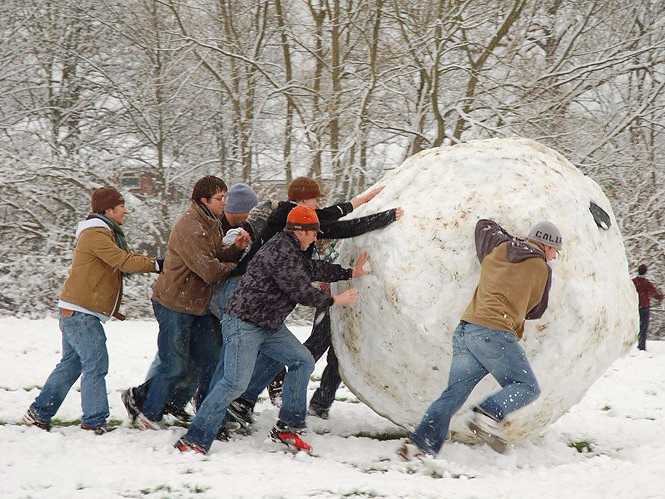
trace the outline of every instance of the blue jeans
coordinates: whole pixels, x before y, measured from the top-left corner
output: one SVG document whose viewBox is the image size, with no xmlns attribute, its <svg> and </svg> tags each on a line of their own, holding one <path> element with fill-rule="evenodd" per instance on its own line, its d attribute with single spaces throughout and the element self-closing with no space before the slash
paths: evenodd
<svg viewBox="0 0 665 499">
<path fill-rule="evenodd" d="M 639 316 L 640 320 L 638 340 L 638 349 L 642 350 L 646 350 L 646 342 L 649 324 L 650 314 L 650 307 L 639 308 Z"/>
<path fill-rule="evenodd" d="M 210 302 L 209 308 L 213 314 L 221 320 L 227 303 L 237 286 L 240 280 L 240 277 L 230 277 L 215 286 Z"/>
<path fill-rule="evenodd" d="M 448 433 L 450 420 L 455 412 L 462 406 L 474 388 L 489 372 L 502 387 L 499 391 L 489 396 L 478 406 L 497 421 L 501 421 L 510 413 L 534 401 L 540 395 L 540 389 L 524 352 L 513 333 L 495 330 L 469 323 L 460 323 L 454 332 L 453 341 L 453 353 L 447 389 L 430 405 L 416 430 L 410 436 L 413 442 L 422 450 L 434 456 L 439 452 Z"/>
<path fill-rule="evenodd" d="M 62 358 L 48 378 L 40 394 L 31 406 L 42 421 L 48 422 L 55 415 L 73 384 L 81 376 L 81 389 L 82 423 L 95 427 L 103 425 L 109 415 L 105 378 L 108 371 L 108 356 L 104 330 L 98 317 L 75 311 L 71 317 L 60 317 L 59 324 L 62 334 Z"/>
<path fill-rule="evenodd" d="M 259 352 L 288 366 L 289 370 L 284 386 L 283 402 L 279 415 L 281 421 L 294 428 L 305 427 L 307 386 L 314 367 L 314 361 L 311 354 L 284 325 L 277 331 L 269 331 L 226 314 L 222 318 L 222 328 L 224 332 L 224 364 L 222 378 L 214 384 L 191 423 L 188 431 L 184 438 L 188 442 L 197 444 L 208 450 L 213 442 L 224 419 L 228 405 L 245 390 L 252 374 Z"/>
<path fill-rule="evenodd" d="M 143 408 L 144 415 L 153 421 L 161 420 L 165 404 L 172 399 L 177 385 L 189 374 L 191 369 L 197 369 L 200 389 L 206 392 L 218 360 L 221 347 L 221 340 L 215 318 L 210 314 L 199 316 L 177 312 L 153 301 L 153 309 L 159 325 L 158 350 L 160 361 L 150 385 Z"/>
</svg>

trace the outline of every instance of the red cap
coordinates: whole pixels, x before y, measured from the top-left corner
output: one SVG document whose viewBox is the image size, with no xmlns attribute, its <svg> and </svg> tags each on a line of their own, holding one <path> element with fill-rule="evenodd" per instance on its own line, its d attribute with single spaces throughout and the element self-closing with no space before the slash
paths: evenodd
<svg viewBox="0 0 665 499">
<path fill-rule="evenodd" d="M 320 225 L 318 217 L 314 209 L 302 205 L 298 205 L 289 212 L 287 219 L 287 230 L 314 230 L 319 231 Z"/>
</svg>

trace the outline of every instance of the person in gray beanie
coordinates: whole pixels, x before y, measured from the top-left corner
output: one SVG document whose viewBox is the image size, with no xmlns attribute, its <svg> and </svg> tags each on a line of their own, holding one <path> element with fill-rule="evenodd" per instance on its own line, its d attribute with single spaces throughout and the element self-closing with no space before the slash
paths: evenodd
<svg viewBox="0 0 665 499">
<path fill-rule="evenodd" d="M 418 426 L 403 443 L 398 452 L 404 460 L 434 456 L 439 452 L 448 435 L 450 419 L 462 406 L 475 387 L 486 375 L 491 374 L 501 387 L 473 408 L 473 414 L 467 425 L 474 434 L 498 452 L 504 452 L 508 446 L 503 433 L 504 419 L 511 413 L 533 402 L 540 394 L 539 385 L 524 351 L 518 342 L 523 337 L 525 320 L 539 319 L 547 309 L 552 272 L 548 262 L 555 260 L 562 245 L 561 232 L 551 222 L 540 222 L 533 226 L 525 239 L 513 237 L 493 220 L 478 220 L 475 230 L 475 246 L 480 265 L 480 278 L 472 299 L 463 314 L 453 336 L 453 352 L 447 386 L 438 399 L 431 403 Z"/>
<path fill-rule="evenodd" d="M 221 223 L 227 222 L 230 227 L 239 227 L 247 218 L 249 213 L 258 203 L 258 196 L 250 186 L 244 183 L 235 183 L 229 190 L 227 194 L 224 210 L 224 216 Z"/>
</svg>

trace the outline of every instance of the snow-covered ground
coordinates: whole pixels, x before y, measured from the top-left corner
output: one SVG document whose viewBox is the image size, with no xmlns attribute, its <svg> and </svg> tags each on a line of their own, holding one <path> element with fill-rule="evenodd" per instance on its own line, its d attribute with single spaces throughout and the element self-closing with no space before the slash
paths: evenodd
<svg viewBox="0 0 665 499">
<path fill-rule="evenodd" d="M 156 498 L 311 497 L 332 498 L 399 497 L 512 498 L 665 498 L 665 342 L 648 342 L 649 352 L 633 352 L 615 362 L 579 404 L 539 437 L 515 447 L 508 455 L 498 455 L 487 447 L 447 443 L 438 458 L 424 465 L 401 463 L 395 456 L 402 430 L 358 402 L 347 390 L 341 389 L 328 421 L 309 417 L 310 439 L 319 457 L 280 453 L 265 437 L 277 414 L 267 401 L 260 402 L 256 434 L 226 443 L 215 442 L 208 456 L 182 455 L 171 446 L 185 430 L 176 427 L 158 432 L 143 432 L 127 427 L 125 411 L 120 400 L 120 390 L 141 381 L 155 351 L 156 323 L 150 321 L 107 324 L 110 367 L 107 379 L 112 419 L 122 420 L 125 426 L 105 436 L 95 436 L 74 426 L 58 426 L 49 433 L 17 424 L 59 358 L 60 334 L 55 320 L 0 319 L 0 498 L 106 498 L 117 497 Z M 72 390 L 56 417 L 63 421 L 80 418 L 79 392 Z M 307 336 L 308 328 L 293 328 L 299 336 Z M 320 362 L 314 376 L 316 380 L 323 367 Z"/>
</svg>

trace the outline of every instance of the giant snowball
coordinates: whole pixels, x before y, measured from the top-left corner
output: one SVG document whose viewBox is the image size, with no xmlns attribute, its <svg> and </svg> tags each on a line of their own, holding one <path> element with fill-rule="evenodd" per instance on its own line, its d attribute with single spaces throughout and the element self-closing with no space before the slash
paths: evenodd
<svg viewBox="0 0 665 499">
<path fill-rule="evenodd" d="M 621 235 L 609 202 L 599 186 L 554 150 L 527 139 L 493 139 L 428 150 L 411 157 L 378 184 L 386 187 L 378 197 L 352 214 L 353 218 L 400 205 L 406 212 L 402 219 L 388 228 L 342 242 L 340 261 L 347 264 L 359 252 L 365 250 L 370 254 L 371 275 L 350 282 L 361 292 L 359 301 L 354 307 L 333 307 L 333 342 L 340 364 L 341 375 L 350 389 L 376 412 L 409 429 L 417 425 L 428 406 L 446 387 L 452 352 L 452 334 L 476 287 L 480 269 L 474 246 L 474 226 L 480 218 L 492 218 L 514 235 L 525 235 L 533 223 L 548 219 L 559 227 L 565 243 L 558 260 L 553 263 L 553 281 L 548 310 L 539 321 L 527 321 L 522 343 L 542 389 L 540 399 L 507 418 L 507 437 L 515 441 L 546 427 L 576 403 L 614 360 L 629 348 L 638 330 L 637 298 L 629 273 Z M 465 423 L 472 405 L 499 388 L 495 380 L 487 375 L 452 421 L 453 438 L 470 439 Z M 339 283 L 335 289 L 344 290 L 349 284 Z"/>
</svg>

